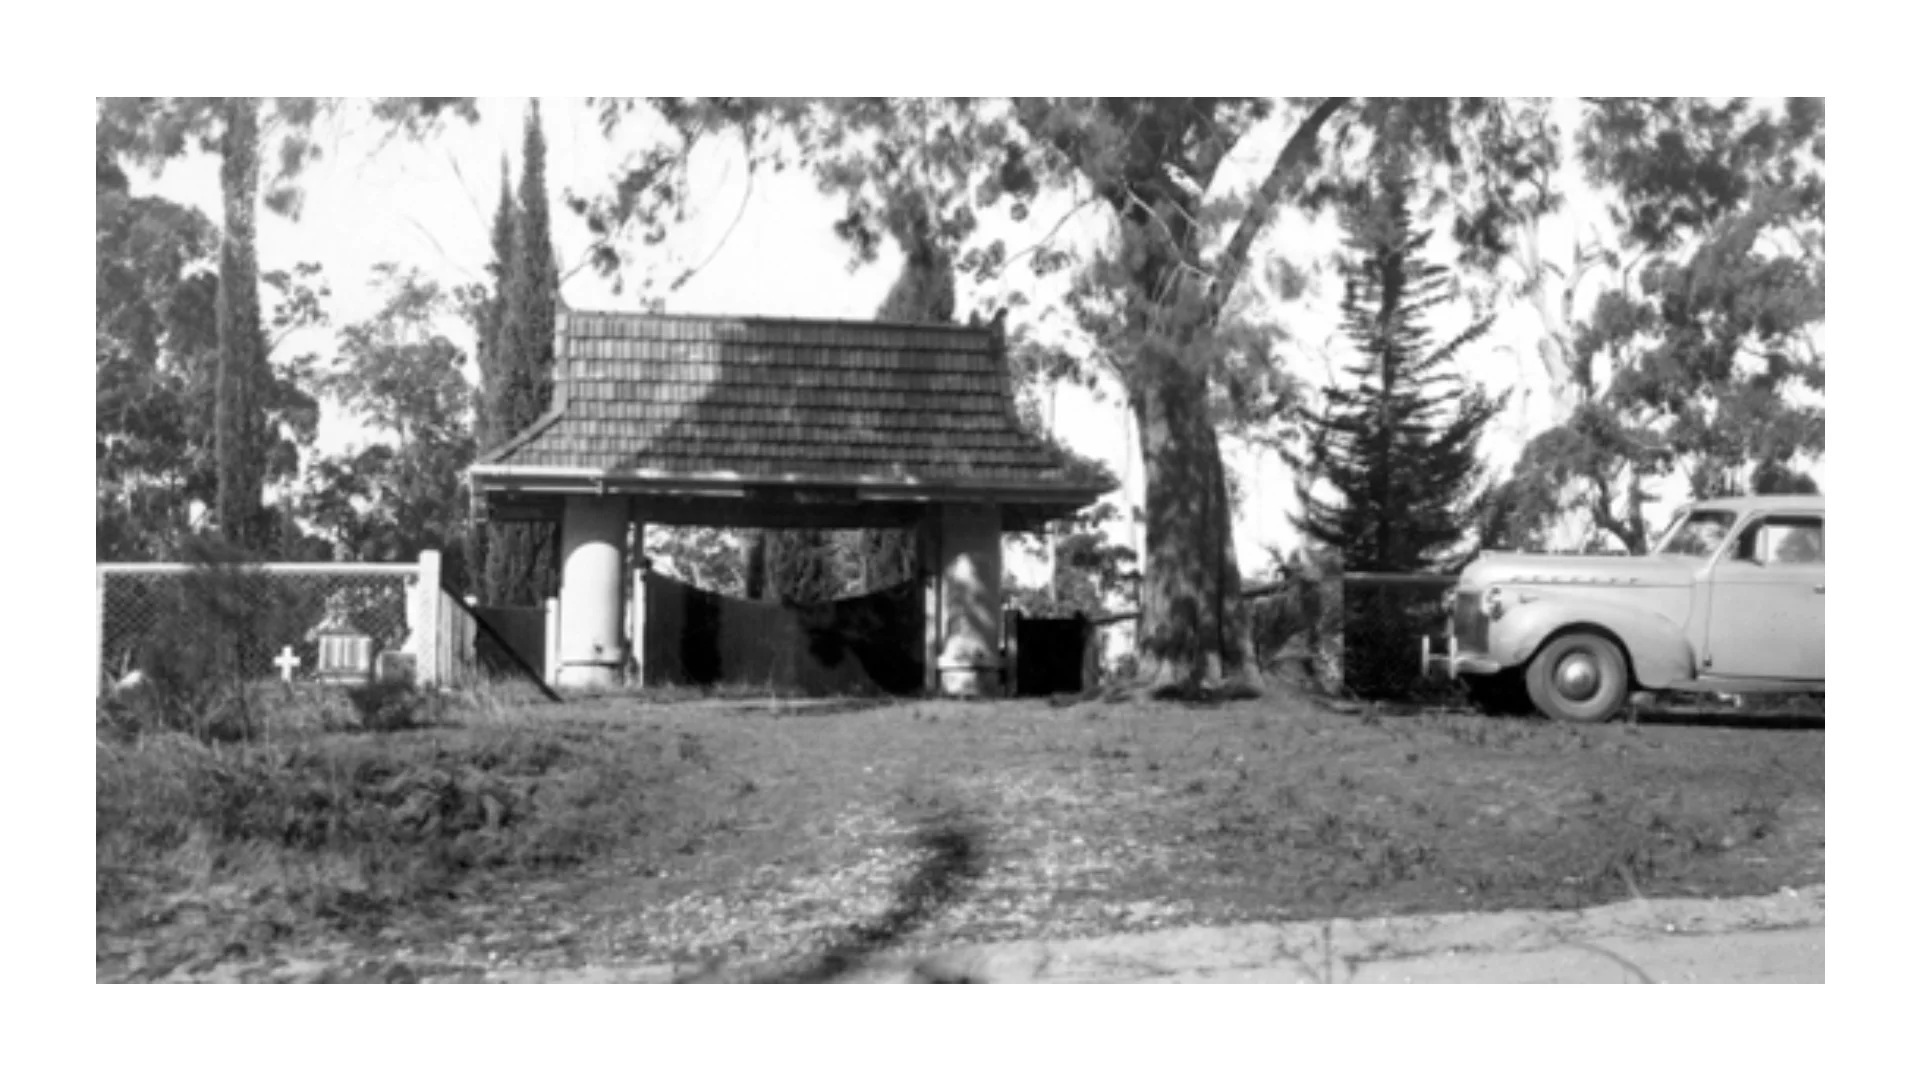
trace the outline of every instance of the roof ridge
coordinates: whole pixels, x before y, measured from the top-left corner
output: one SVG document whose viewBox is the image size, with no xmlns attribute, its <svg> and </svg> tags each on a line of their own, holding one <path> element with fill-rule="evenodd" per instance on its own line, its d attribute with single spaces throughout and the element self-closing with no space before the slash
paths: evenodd
<svg viewBox="0 0 1920 1080">
<path fill-rule="evenodd" d="M 987 337 L 991 334 L 990 326 L 983 324 L 979 326 L 957 323 L 920 322 L 764 315 L 735 315 L 711 313 L 570 309 L 568 314 L 577 317 L 606 317 L 663 320 L 685 322 L 745 322 L 750 323 L 849 327 L 859 329 L 945 331 Z"/>
</svg>

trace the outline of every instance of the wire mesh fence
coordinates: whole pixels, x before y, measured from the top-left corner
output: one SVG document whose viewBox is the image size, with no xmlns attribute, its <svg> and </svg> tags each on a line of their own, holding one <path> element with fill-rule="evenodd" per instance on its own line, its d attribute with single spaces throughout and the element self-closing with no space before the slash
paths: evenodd
<svg viewBox="0 0 1920 1080">
<path fill-rule="evenodd" d="M 401 648 L 409 637 L 409 592 L 420 576 L 413 565 L 285 564 L 193 566 L 181 564 L 110 564 L 98 566 L 99 669 L 109 681 L 147 663 L 158 652 L 178 653 L 183 647 L 217 655 L 220 669 L 249 680 L 280 676 L 275 660 L 287 648 L 299 662 L 298 672 L 313 673 L 319 669 L 322 634 L 365 635 L 373 653 Z"/>
</svg>

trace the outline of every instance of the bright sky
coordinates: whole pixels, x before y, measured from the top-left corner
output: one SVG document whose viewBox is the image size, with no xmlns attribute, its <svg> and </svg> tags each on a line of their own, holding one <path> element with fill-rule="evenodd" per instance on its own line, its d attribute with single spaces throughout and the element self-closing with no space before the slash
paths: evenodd
<svg viewBox="0 0 1920 1080">
<path fill-rule="evenodd" d="M 367 286 L 373 264 L 388 261 L 421 268 L 448 285 L 482 280 L 503 157 L 518 176 L 525 99 L 482 99 L 480 124 L 451 123 L 444 134 L 425 143 L 386 139 L 357 102 L 322 123 L 317 135 L 326 155 L 304 177 L 305 207 L 297 223 L 263 212 L 259 224 L 260 266 L 269 270 L 317 260 L 334 292 L 329 311 L 335 328 L 371 314 L 380 300 Z M 652 256 L 667 268 L 656 278 L 668 281 L 679 268 L 702 267 L 666 304 L 672 312 L 858 319 L 871 317 L 892 282 L 897 262 L 891 251 L 874 265 L 852 269 L 847 249 L 830 231 L 837 207 L 800 171 L 749 177 L 738 149 L 720 146 L 696 158 L 694 212 Z M 609 281 L 581 265 L 589 240 L 584 226 L 562 202 L 567 191 L 597 193 L 640 136 L 604 139 L 592 113 L 580 99 L 542 99 L 554 237 L 564 276 L 563 295 L 574 309 L 632 308 L 635 297 L 614 295 Z M 1515 387 L 1514 401 L 1484 448 L 1496 465 L 1511 463 L 1526 433 L 1546 421 L 1545 379 L 1536 356 L 1541 324 L 1530 306 L 1503 311 L 1491 335 L 1468 358 L 1468 371 L 1494 388 Z M 1229 447 L 1229 460 L 1248 494 L 1235 534 L 1243 567 L 1254 573 L 1265 566 L 1267 544 L 1291 550 L 1296 539 L 1285 517 L 1295 506 L 1290 472 L 1273 455 Z M 1137 506 L 1141 481 L 1136 452 L 1130 456 L 1124 409 L 1115 395 L 1100 402 L 1071 387 L 1060 392 L 1055 411 L 1058 432 L 1071 446 L 1111 464 Z M 1269 309 L 1297 340 L 1320 347 L 1296 366 L 1298 373 L 1317 384 L 1349 356 L 1336 329 L 1338 284 L 1329 274 L 1315 294 Z M 197 206 L 219 221 L 217 165 L 202 157 L 174 163 L 158 178 L 134 177 L 140 188 Z M 1568 168 L 1569 208 L 1541 230 L 1542 252 L 1565 265 L 1577 234 L 1606 223 L 1604 207 Z M 1268 232 L 1261 245 L 1302 263 L 1331 254 L 1340 240 L 1334 224 L 1286 215 Z M 1215 188 L 1253 183 L 1285 135 L 1276 129 L 1251 136 L 1224 168 Z M 1046 303 L 1063 282 L 1040 283 L 1011 275 L 999 287 L 1024 289 L 1037 303 L 1014 319 L 1031 318 L 1043 333 L 1058 333 L 1066 321 Z M 365 437 L 351 422 L 330 409 L 323 417 L 321 447 L 333 451 Z M 1063 232 L 1083 247 L 1100 242 L 1099 212 L 1088 211 Z M 293 339 L 284 348 L 331 355 L 329 332 Z M 471 349 L 470 331 L 451 320 L 445 332 Z M 1042 208 L 1027 223 L 1043 231 L 1059 216 Z M 1464 305 L 1435 332 L 1458 330 L 1468 318 Z M 1440 262 L 1448 256 L 1439 238 L 1430 252 Z M 1589 294 L 1602 283 L 1598 272 L 1583 283 Z"/>
</svg>

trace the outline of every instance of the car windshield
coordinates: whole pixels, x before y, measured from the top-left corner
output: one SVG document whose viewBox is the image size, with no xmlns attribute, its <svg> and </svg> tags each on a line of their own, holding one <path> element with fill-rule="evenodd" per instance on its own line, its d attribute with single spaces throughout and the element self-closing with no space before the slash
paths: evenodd
<svg viewBox="0 0 1920 1080">
<path fill-rule="evenodd" d="M 1737 516 L 1732 511 L 1714 510 L 1698 510 L 1685 515 L 1670 528 L 1655 549 L 1656 553 L 1701 558 L 1710 557 L 1719 549 Z"/>
</svg>

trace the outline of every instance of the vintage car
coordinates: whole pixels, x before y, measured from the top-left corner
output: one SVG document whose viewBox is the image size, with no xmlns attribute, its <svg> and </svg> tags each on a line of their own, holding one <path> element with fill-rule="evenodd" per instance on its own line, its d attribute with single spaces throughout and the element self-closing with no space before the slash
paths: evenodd
<svg viewBox="0 0 1920 1080">
<path fill-rule="evenodd" d="M 1819 496 L 1752 496 L 1705 500 L 1682 507 L 1647 556 L 1554 556 L 1496 552 L 1484 554 L 1464 568 L 1451 600 L 1451 625 L 1443 653 L 1423 638 L 1421 667 L 1462 680 L 1472 699 L 1491 712 L 1524 712 L 1529 703 L 1552 719 L 1593 722 L 1614 716 L 1635 690 L 1708 692 L 1824 694 L 1824 499 Z"/>
</svg>

